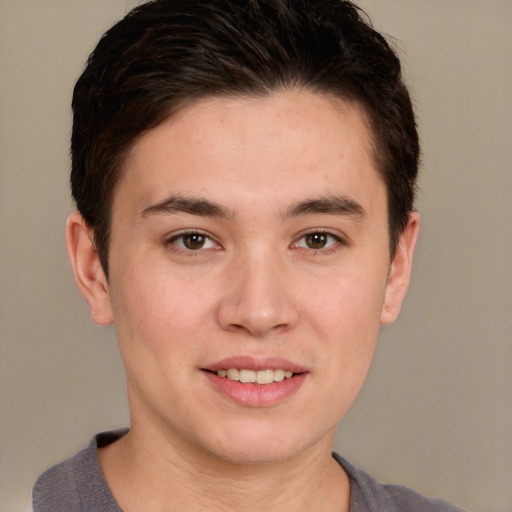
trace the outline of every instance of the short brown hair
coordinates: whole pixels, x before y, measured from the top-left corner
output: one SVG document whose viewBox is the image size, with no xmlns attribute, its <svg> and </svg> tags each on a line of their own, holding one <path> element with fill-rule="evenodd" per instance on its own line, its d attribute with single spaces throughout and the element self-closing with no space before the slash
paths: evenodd
<svg viewBox="0 0 512 512">
<path fill-rule="evenodd" d="M 125 158 L 135 141 L 149 130 L 163 122 L 185 103 L 207 96 L 230 95 L 266 95 L 277 89 L 299 87 L 354 101 L 361 105 L 371 125 L 375 148 L 375 161 L 387 187 L 390 247 L 392 254 L 413 207 L 419 156 L 419 144 L 414 115 L 409 95 L 402 79 L 400 61 L 382 35 L 375 31 L 362 11 L 348 0 L 153 0 L 136 8 L 104 34 L 88 60 L 86 68 L 75 86 L 73 98 L 72 164 L 71 179 L 72 193 L 81 214 L 94 232 L 96 247 L 107 276 L 111 209 L 115 188 L 120 179 Z"/>
</svg>

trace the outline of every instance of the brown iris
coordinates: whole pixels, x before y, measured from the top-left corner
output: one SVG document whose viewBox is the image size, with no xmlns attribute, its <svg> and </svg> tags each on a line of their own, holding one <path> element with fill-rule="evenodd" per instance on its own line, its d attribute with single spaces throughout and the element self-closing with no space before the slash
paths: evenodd
<svg viewBox="0 0 512 512">
<path fill-rule="evenodd" d="M 321 249 L 325 247 L 328 241 L 328 235 L 324 233 L 312 233 L 305 236 L 305 241 L 308 248 L 313 249 Z"/>
<path fill-rule="evenodd" d="M 193 233 L 182 236 L 183 244 L 187 249 L 196 250 L 200 249 L 204 246 L 206 239 L 204 235 L 196 233 Z"/>
</svg>

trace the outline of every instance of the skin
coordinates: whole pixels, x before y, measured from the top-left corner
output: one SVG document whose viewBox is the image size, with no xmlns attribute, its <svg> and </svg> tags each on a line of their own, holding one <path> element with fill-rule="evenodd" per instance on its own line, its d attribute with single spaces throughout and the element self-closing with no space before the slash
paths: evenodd
<svg viewBox="0 0 512 512">
<path fill-rule="evenodd" d="M 133 147 L 114 197 L 108 283 L 101 268 L 90 231 L 78 213 L 68 219 L 67 244 L 78 284 L 91 309 L 92 319 L 99 324 L 114 323 L 126 372 L 132 429 L 123 439 L 99 451 L 100 462 L 110 487 L 123 510 L 230 510 L 234 508 L 264 510 L 349 510 L 349 480 L 330 454 L 336 426 L 359 392 L 371 363 L 380 325 L 394 322 L 407 288 L 419 221 L 414 211 L 392 259 L 389 253 L 386 189 L 372 158 L 372 141 L 364 115 L 356 105 L 305 91 L 281 91 L 264 98 L 207 98 L 191 104 L 141 138 Z M 304 367 L 303 382 L 293 394 L 270 405 L 248 405 L 233 400 L 215 388 L 203 370 L 225 357 L 280 357 Z M 189 230 L 197 230 L 205 239 L 191 238 Z"/>
</svg>

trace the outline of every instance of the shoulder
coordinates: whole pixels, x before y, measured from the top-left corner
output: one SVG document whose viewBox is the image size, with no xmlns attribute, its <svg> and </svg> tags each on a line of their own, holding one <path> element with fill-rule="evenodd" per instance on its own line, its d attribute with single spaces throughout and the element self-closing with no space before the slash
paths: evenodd
<svg viewBox="0 0 512 512">
<path fill-rule="evenodd" d="M 79 485 L 75 477 L 81 472 L 76 470 L 82 467 L 88 470 L 87 460 L 89 451 L 91 451 L 91 445 L 88 448 L 79 452 L 72 457 L 46 470 L 37 480 L 32 491 L 33 507 L 35 512 L 44 512 L 52 510 L 56 511 L 63 510 L 64 507 L 71 512 L 82 510 L 80 499 Z"/>
<path fill-rule="evenodd" d="M 433 498 L 427 498 L 416 492 L 403 486 L 391 484 L 383 484 L 367 473 L 356 468 L 347 461 L 337 454 L 332 454 L 347 473 L 350 479 L 352 492 L 350 512 L 357 512 L 369 510 L 373 512 L 422 512 L 464 512 L 459 508 L 444 500 Z"/>
<path fill-rule="evenodd" d="M 32 492 L 32 502 L 34 512 L 77 512 L 95 510 L 101 510 L 107 512 L 118 512 L 119 510 L 104 478 L 97 456 L 97 448 L 119 438 L 126 431 L 115 431 L 96 435 L 91 441 L 88 447 L 80 451 L 68 459 L 48 469 L 37 479 Z"/>
</svg>

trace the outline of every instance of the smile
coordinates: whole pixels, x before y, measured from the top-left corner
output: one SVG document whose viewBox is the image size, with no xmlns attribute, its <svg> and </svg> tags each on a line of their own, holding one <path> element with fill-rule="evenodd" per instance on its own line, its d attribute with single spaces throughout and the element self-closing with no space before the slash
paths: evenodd
<svg viewBox="0 0 512 512">
<path fill-rule="evenodd" d="M 310 373 L 309 368 L 285 358 L 272 356 L 258 357 L 238 355 L 239 356 L 228 357 L 209 364 L 205 367 L 200 368 L 213 390 L 230 400 L 249 407 L 265 407 L 276 406 L 299 391 L 307 380 Z"/>
<path fill-rule="evenodd" d="M 290 378 L 294 375 L 293 371 L 281 369 L 267 369 L 255 371 L 248 369 L 228 368 L 230 369 L 220 369 L 215 373 L 219 376 L 234 381 L 238 381 L 242 383 L 263 384 L 270 384 L 274 382 L 279 382 Z"/>
</svg>

